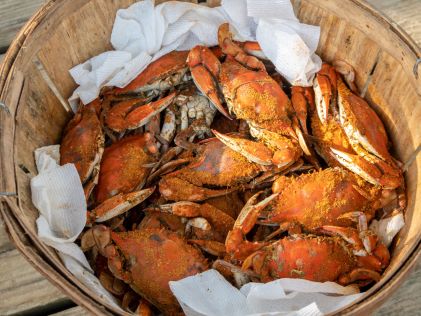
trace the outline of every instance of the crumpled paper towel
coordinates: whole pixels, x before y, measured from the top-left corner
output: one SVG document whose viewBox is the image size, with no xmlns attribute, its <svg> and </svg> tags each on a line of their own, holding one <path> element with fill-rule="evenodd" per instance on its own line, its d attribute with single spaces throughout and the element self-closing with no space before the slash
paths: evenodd
<svg viewBox="0 0 421 316">
<path fill-rule="evenodd" d="M 332 312 L 353 302 L 363 295 L 353 286 L 344 287 L 332 282 L 321 283 L 298 279 L 279 279 L 265 284 L 261 283 L 248 283 L 239 290 L 233 286 L 221 275 L 214 269 L 177 281 L 170 282 L 170 287 L 187 316 L 217 315 L 236 316 L 280 315 L 297 316 L 318 316 Z"/>
<path fill-rule="evenodd" d="M 223 0 L 220 7 L 212 8 L 195 4 L 171 1 L 163 3 L 155 7 L 153 0 L 139 1 L 128 8 L 118 10 L 112 32 L 111 42 L 115 50 L 103 53 L 71 69 L 70 73 L 79 86 L 68 101 L 74 110 L 77 106 L 79 98 L 85 105 L 97 97 L 102 86 L 124 87 L 138 75 L 152 61 L 173 50 L 188 50 L 199 44 L 210 46 L 217 45 L 217 31 L 220 24 L 228 21 L 237 40 L 258 40 L 263 52 L 275 65 L 278 71 L 293 85 L 310 86 L 315 73 L 321 68 L 321 59 L 315 54 L 320 34 L 320 27 L 300 23 L 294 14 L 290 0 Z"/>
<path fill-rule="evenodd" d="M 82 282 L 110 304 L 119 307 L 114 297 L 103 288 L 98 279 L 94 276 L 93 271 L 80 247 L 74 243 L 76 239 L 83 230 L 86 223 L 86 212 L 87 208 L 83 188 L 78 173 L 74 164 L 67 164 L 60 167 L 58 163 L 60 158 L 59 144 L 40 148 L 35 151 L 35 158 L 38 171 L 38 175 L 31 179 L 32 202 L 41 213 L 37 220 L 38 235 L 40 239 L 48 245 L 56 249 L 63 262 L 70 272 L 74 275 Z"/>
<path fill-rule="evenodd" d="M 405 224 L 403 212 L 399 212 L 393 216 L 378 220 L 373 220 L 370 225 L 369 229 L 375 233 L 379 238 L 383 244 L 385 244 L 388 248 L 391 244 L 393 239 Z"/>
</svg>

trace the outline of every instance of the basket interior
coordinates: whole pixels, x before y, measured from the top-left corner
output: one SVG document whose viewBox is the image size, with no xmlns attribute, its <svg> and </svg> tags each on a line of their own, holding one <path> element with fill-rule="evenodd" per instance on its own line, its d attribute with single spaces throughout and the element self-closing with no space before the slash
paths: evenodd
<svg viewBox="0 0 421 316">
<path fill-rule="evenodd" d="M 35 220 L 38 214 L 31 201 L 29 181 L 36 173 L 33 151 L 39 147 L 60 142 L 62 129 L 72 115 L 65 101 L 76 87 L 68 72 L 70 68 L 101 52 L 111 49 L 109 41 L 113 21 L 118 8 L 124 8 L 136 1 L 130 0 L 103 1 L 99 0 L 75 0 L 50 3 L 42 15 L 34 19 L 20 36 L 21 46 L 10 70 L 1 97 L 8 106 L 14 119 L 7 128 L 13 129 L 12 139 L 2 139 L 9 152 L 13 147 L 13 155 L 4 156 L 3 168 L 4 176 L 3 191 L 19 192 L 18 203 L 14 209 L 16 217 L 37 245 L 64 274 L 65 269 L 53 251 L 37 240 Z M 404 162 L 412 161 L 406 172 L 408 206 L 405 216 L 407 224 L 395 241 L 392 261 L 380 283 L 368 291 L 367 295 L 373 294 L 387 282 L 419 244 L 421 225 L 421 191 L 417 184 L 421 182 L 420 168 L 421 156 L 416 157 L 414 153 L 420 144 L 421 136 L 421 79 L 415 78 L 412 69 L 416 57 L 414 51 L 408 46 L 404 35 L 397 35 L 381 17 L 376 15 L 357 0 L 333 0 L 329 1 L 303 0 L 294 2 L 299 19 L 305 23 L 322 26 L 318 53 L 326 61 L 331 62 L 336 59 L 343 59 L 356 69 L 356 82 L 359 89 L 384 121 L 395 150 L 395 157 Z M 80 287 L 84 287 L 67 273 L 67 277 Z M 210 6 L 218 5 L 218 1 L 207 1 Z"/>
</svg>

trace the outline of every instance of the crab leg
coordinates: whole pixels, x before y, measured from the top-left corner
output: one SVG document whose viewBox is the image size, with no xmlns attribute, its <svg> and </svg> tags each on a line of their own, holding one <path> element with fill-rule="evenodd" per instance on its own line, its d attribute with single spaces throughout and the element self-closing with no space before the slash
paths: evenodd
<svg viewBox="0 0 421 316">
<path fill-rule="evenodd" d="M 211 225 L 218 228 L 224 235 L 228 233 L 228 231 L 232 229 L 234 222 L 233 218 L 217 208 L 207 203 L 201 204 L 191 202 L 183 201 L 170 204 L 161 205 L 157 208 L 162 211 L 168 212 L 175 215 L 189 218 L 194 217 L 203 217 L 209 221 Z"/>
<path fill-rule="evenodd" d="M 186 51 L 174 51 L 161 57 L 152 63 L 124 88 L 114 88 L 105 94 L 118 96 L 133 95 L 137 95 L 148 90 L 158 89 L 163 90 L 167 89 L 180 82 L 187 70 L 186 60 L 188 52 Z"/>
<path fill-rule="evenodd" d="M 161 138 L 165 140 L 168 145 L 172 141 L 175 135 L 176 131 L 176 116 L 173 108 L 171 106 L 166 109 L 164 120 L 164 121 L 160 134 Z"/>
<path fill-rule="evenodd" d="M 327 123 L 329 111 L 331 104 L 336 104 L 337 78 L 336 72 L 334 68 L 327 64 L 323 64 L 322 68 L 316 76 L 314 80 L 314 87 L 316 106 L 318 116 L 320 120 L 323 124 Z"/>
<path fill-rule="evenodd" d="M 225 116 L 230 119 L 232 119 L 222 104 L 220 100 L 218 87 L 214 78 L 218 78 L 221 64 L 217 58 L 210 49 L 204 46 L 195 46 L 190 52 L 188 56 L 187 63 L 190 69 L 192 77 L 196 85 L 203 94 L 208 97 L 214 106 Z"/>
<path fill-rule="evenodd" d="M 280 135 L 276 135 L 276 139 L 271 141 L 277 141 L 277 150 L 273 151 L 261 142 L 257 142 L 236 136 L 231 136 L 220 133 L 216 130 L 212 130 L 216 137 L 227 146 L 233 150 L 241 154 L 249 160 L 261 165 L 268 166 L 273 164 L 280 168 L 287 166 L 296 161 L 298 153 L 295 146 L 288 146 L 290 141 L 289 139 L 285 138 Z M 283 144 L 282 141 L 286 141 Z"/>
<path fill-rule="evenodd" d="M 253 56 L 248 55 L 240 46 L 233 41 L 231 33 L 229 29 L 229 23 L 224 23 L 219 27 L 218 32 L 218 40 L 219 44 L 222 49 L 223 53 L 233 58 L 240 63 L 245 66 L 249 68 L 254 70 L 266 72 L 266 69 L 264 65 L 260 60 Z M 244 45 L 246 49 L 252 48 L 255 50 L 261 46 L 252 45 L 250 41 L 249 43 Z"/>
<path fill-rule="evenodd" d="M 402 185 L 403 181 L 402 174 L 399 169 L 392 166 L 373 155 L 367 153 L 364 158 L 358 155 L 347 153 L 331 147 L 331 151 L 335 159 L 345 167 L 357 174 L 365 180 L 370 183 L 381 186 L 387 189 L 394 189 Z"/>
<path fill-rule="evenodd" d="M 259 192 L 251 197 L 241 211 L 235 222 L 232 230 L 228 233 L 225 244 L 226 246 L 226 251 L 231 254 L 235 259 L 244 259 L 256 251 L 269 244 L 268 242 L 252 242 L 245 240 L 246 234 L 253 228 L 262 209 L 266 207 L 272 200 L 278 196 L 278 194 L 273 194 L 261 201 L 257 203 L 257 198 L 260 196 L 261 192 Z"/>
<path fill-rule="evenodd" d="M 348 274 L 339 277 L 338 282 L 341 284 L 345 285 L 349 284 L 354 283 L 357 281 L 364 281 L 362 280 L 373 281 L 378 282 L 381 278 L 381 274 L 377 272 L 370 269 L 360 268 L 358 268 L 353 270 Z"/>
<path fill-rule="evenodd" d="M 189 243 L 194 244 L 198 246 L 203 250 L 212 255 L 220 257 L 224 256 L 226 254 L 225 245 L 224 243 L 221 243 L 217 241 L 211 240 L 205 240 L 189 239 L 188 241 Z"/>
<path fill-rule="evenodd" d="M 144 125 L 150 121 L 154 116 L 162 111 L 173 102 L 176 95 L 174 92 L 163 98 L 145 105 L 140 105 L 143 99 L 138 99 L 123 101 L 112 107 L 107 114 L 106 123 L 114 132 L 122 132 L 128 129 L 129 130 L 135 129 Z"/>
<path fill-rule="evenodd" d="M 135 206 L 139 204 L 148 198 L 154 191 L 155 187 L 150 188 L 125 194 L 121 193 L 108 199 L 103 202 L 93 210 L 91 211 L 90 216 L 96 222 L 103 222 L 120 215 L 126 212 Z"/>
<path fill-rule="evenodd" d="M 190 201 L 202 201 L 214 197 L 222 196 L 239 189 L 235 187 L 223 189 L 210 189 L 196 186 L 182 179 L 175 177 L 165 177 L 160 180 L 159 185 L 159 190 L 161 194 L 164 198 L 168 200 L 179 201 L 185 200 Z M 178 188 L 178 190 L 174 190 L 173 188 Z"/>
</svg>

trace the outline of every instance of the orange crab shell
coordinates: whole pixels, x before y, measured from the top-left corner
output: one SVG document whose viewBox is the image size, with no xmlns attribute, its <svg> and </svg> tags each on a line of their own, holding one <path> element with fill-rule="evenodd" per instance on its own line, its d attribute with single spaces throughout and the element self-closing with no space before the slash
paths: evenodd
<svg viewBox="0 0 421 316">
<path fill-rule="evenodd" d="M 211 197 L 213 191 L 203 186 L 230 187 L 245 183 L 257 176 L 261 170 L 257 165 L 248 161 L 240 154 L 232 150 L 217 139 L 213 139 L 202 144 L 197 157 L 192 159 L 191 163 L 185 167 L 169 174 L 163 177 L 159 184 L 160 193 L 168 200 L 180 201 L 184 200 L 195 201 L 199 201 Z M 220 195 L 224 195 L 229 192 L 222 190 Z"/>
<path fill-rule="evenodd" d="M 358 265 L 355 257 L 340 238 L 334 237 L 325 237 L 305 236 L 303 235 L 299 237 L 288 237 L 280 240 L 267 246 L 253 255 L 251 264 L 246 260 L 245 265 L 251 265 L 254 271 L 259 274 L 262 282 L 268 282 L 280 278 L 302 278 L 308 280 L 320 282 L 331 281 L 337 281 L 341 276 L 346 274 Z"/>
<path fill-rule="evenodd" d="M 143 71 L 129 84 L 123 88 L 116 88 L 110 91 L 110 93 L 115 95 L 128 94 L 133 93 L 138 88 L 152 83 L 160 78 L 164 78 L 172 74 L 182 70 L 183 68 L 187 68 L 186 62 L 188 54 L 188 51 L 172 51 L 153 62 Z"/>
<path fill-rule="evenodd" d="M 282 121 L 286 126 L 290 126 L 291 123 L 288 118 L 292 116 L 293 110 L 291 104 L 287 96 L 280 86 L 267 73 L 248 70 L 237 62 L 232 60 L 228 60 L 221 65 L 221 72 L 220 79 L 224 94 L 230 107 L 239 119 L 256 122 L 273 121 L 278 119 Z"/>
<path fill-rule="evenodd" d="M 84 183 L 88 180 L 94 169 L 101 159 L 104 145 L 104 137 L 100 122 L 97 115 L 96 106 L 100 102 L 97 100 L 87 105 L 82 107 L 75 115 L 66 127 L 60 148 L 60 164 L 63 165 L 67 163 L 74 163 L 80 177 L 82 183 Z"/>
<path fill-rule="evenodd" d="M 270 205 L 271 210 L 267 216 L 267 221 L 279 223 L 286 222 L 298 222 L 308 229 L 312 229 L 324 225 L 347 226 L 353 225 L 350 219 L 341 218 L 341 215 L 358 210 L 364 211 L 369 221 L 374 215 L 375 208 L 372 201 L 379 193 L 375 187 L 370 187 L 348 171 L 340 168 L 329 168 L 321 171 L 302 175 L 296 178 L 286 177 L 280 177 L 274 183 L 272 188 L 275 193 L 280 192 L 279 196 Z"/>
<path fill-rule="evenodd" d="M 98 185 L 96 189 L 96 199 L 97 203 L 101 203 L 107 199 L 121 193 L 127 193 L 133 191 L 145 180 L 150 170 L 143 166 L 154 161 L 153 156 L 147 151 L 152 145 L 152 136 L 149 134 L 143 134 L 126 137 L 105 149 L 101 164 Z"/>
<path fill-rule="evenodd" d="M 124 268 L 120 261 L 114 261 L 109 256 L 109 266 L 111 271 L 117 276 L 121 273 L 127 272 L 131 277 L 126 280 L 134 290 L 164 312 L 169 314 L 181 311 L 177 301 L 171 292 L 169 286 L 169 281 L 175 281 L 204 271 L 208 269 L 208 264 L 206 260 L 196 248 L 188 244 L 175 233 L 160 229 L 144 229 L 140 230 L 121 233 L 112 232 L 111 237 L 124 258 L 125 261 Z"/>
</svg>

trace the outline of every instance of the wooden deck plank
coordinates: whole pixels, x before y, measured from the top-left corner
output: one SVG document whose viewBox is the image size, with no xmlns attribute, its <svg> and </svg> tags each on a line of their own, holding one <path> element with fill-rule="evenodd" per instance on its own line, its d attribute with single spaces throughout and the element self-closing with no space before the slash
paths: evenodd
<svg viewBox="0 0 421 316">
<path fill-rule="evenodd" d="M 418 262 L 417 266 L 404 283 L 394 294 L 390 299 L 377 310 L 373 316 L 391 316 L 398 315 L 413 316 L 417 316 L 421 314 L 421 301 L 420 303 L 421 295 L 421 262 Z"/>
<path fill-rule="evenodd" d="M 0 295 L 1 299 L 0 308 L 0 315 L 8 315 L 30 311 L 47 314 L 49 310 L 56 310 L 61 306 L 66 307 L 74 305 L 60 290 L 55 287 L 32 267 L 17 250 L 12 250 L 0 254 Z"/>
<path fill-rule="evenodd" d="M 388 16 L 408 33 L 415 41 L 421 47 L 421 0 L 368 0 L 369 3 L 383 12 Z"/>
<path fill-rule="evenodd" d="M 68 309 L 57 313 L 51 314 L 49 315 L 52 316 L 87 316 L 91 315 L 83 308 L 78 306 L 77 307 L 71 308 Z"/>
<path fill-rule="evenodd" d="M 0 219 L 0 254 L 14 249 L 14 247 L 13 245 L 8 238 L 6 230 L 5 225 L 2 219 Z M 1 276 L 1 272 L 0 274 Z M 0 279 L 1 281 L 1 277 Z"/>
<path fill-rule="evenodd" d="M 46 0 L 0 0 L 0 53 L 5 51 L 19 30 L 41 5 L 48 1 Z"/>
</svg>

